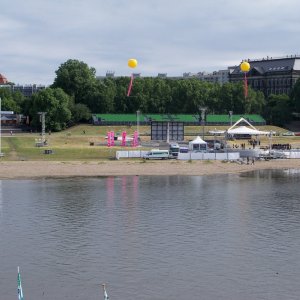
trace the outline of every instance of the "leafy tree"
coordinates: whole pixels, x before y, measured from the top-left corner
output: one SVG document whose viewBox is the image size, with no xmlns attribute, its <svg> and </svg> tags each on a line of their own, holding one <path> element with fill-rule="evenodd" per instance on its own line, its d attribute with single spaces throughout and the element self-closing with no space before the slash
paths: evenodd
<svg viewBox="0 0 300 300">
<path fill-rule="evenodd" d="M 149 101 L 148 107 L 150 110 L 150 112 L 167 113 L 172 112 L 171 97 L 171 90 L 166 81 L 166 80 L 159 78 L 155 78 L 157 79 L 152 79 L 149 83 L 150 88 L 151 86 L 151 93 L 148 98 L 152 100 Z"/>
<path fill-rule="evenodd" d="M 21 107 L 24 101 L 25 97 L 19 92 L 11 92 L 11 90 L 6 88 L 0 88 L 0 95 L 2 102 L 2 110 L 5 111 L 13 111 L 13 112 L 18 114 L 22 111 Z"/>
<path fill-rule="evenodd" d="M 265 97 L 263 93 L 264 92 L 258 91 L 254 91 L 254 94 L 251 101 L 252 101 L 251 104 L 250 113 L 261 114 L 262 114 L 266 105 Z M 252 88 L 251 91 L 253 91 Z"/>
<path fill-rule="evenodd" d="M 117 110 L 116 109 L 115 105 L 115 99 L 117 95 L 117 82 L 112 79 L 105 79 L 103 83 L 99 82 L 99 87 L 101 90 L 101 100 L 102 101 L 97 104 L 101 107 L 99 111 L 102 112 L 112 113 Z"/>
<path fill-rule="evenodd" d="M 282 126 L 283 126 L 289 122 L 292 118 L 291 110 L 290 105 L 290 100 L 288 96 L 283 94 L 279 95 L 273 95 L 273 94 L 268 97 L 267 104 L 264 115 L 268 123 L 275 125 Z"/>
<path fill-rule="evenodd" d="M 91 119 L 91 114 L 90 110 L 85 104 L 77 103 L 78 104 L 73 104 L 70 108 L 72 114 L 72 118 L 71 119 L 73 123 L 84 122 L 85 122 Z"/>
<path fill-rule="evenodd" d="M 36 127 L 40 127 L 40 122 L 38 112 L 46 112 L 46 128 L 55 131 L 59 131 L 66 128 L 67 125 L 71 118 L 71 112 L 69 108 L 70 104 L 70 98 L 62 89 L 58 88 L 54 89 L 50 88 L 45 89 L 33 95 L 31 99 L 29 110 L 30 115 L 32 120 L 31 125 Z"/>
<path fill-rule="evenodd" d="M 74 105 L 80 103 L 85 105 L 94 113 L 133 113 L 138 110 L 151 113 L 198 113 L 201 106 L 207 107 L 207 112 L 220 113 L 228 113 L 231 109 L 235 114 L 254 113 L 261 113 L 265 107 L 265 100 L 262 93 L 254 91 L 249 86 L 249 92 L 246 100 L 244 96 L 244 91 L 243 82 L 235 83 L 227 83 L 223 85 L 202 81 L 196 78 L 190 79 L 182 79 L 142 78 L 135 78 L 132 91 L 130 97 L 126 95 L 130 77 L 108 78 L 99 81 L 95 75 L 96 71 L 85 63 L 77 60 L 68 60 L 60 66 L 56 72 L 56 77 L 52 87 L 59 87 L 74 98 Z"/>
<path fill-rule="evenodd" d="M 292 109 L 296 112 L 300 113 L 300 79 L 298 79 L 295 84 L 291 92 L 291 99 Z"/>
<path fill-rule="evenodd" d="M 52 86 L 52 88 L 60 88 L 64 90 L 68 94 L 73 97 L 74 95 L 75 103 L 85 103 L 87 100 L 86 94 L 90 88 L 94 87 L 96 80 L 96 76 L 95 78 L 96 71 L 94 68 L 90 68 L 87 64 L 78 60 L 70 59 L 62 64 L 55 73 L 56 73 L 56 77 Z"/>
</svg>

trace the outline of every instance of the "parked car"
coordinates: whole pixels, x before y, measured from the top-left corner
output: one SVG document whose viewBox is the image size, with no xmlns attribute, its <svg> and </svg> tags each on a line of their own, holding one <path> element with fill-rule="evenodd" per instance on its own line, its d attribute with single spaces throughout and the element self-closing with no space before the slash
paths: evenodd
<svg viewBox="0 0 300 300">
<path fill-rule="evenodd" d="M 169 150 L 152 149 L 143 156 L 143 158 L 148 160 L 151 159 L 169 159 L 170 157 L 170 155 Z"/>
<path fill-rule="evenodd" d="M 188 153 L 189 152 L 189 148 L 187 147 L 180 147 L 179 152 L 182 153 Z"/>
<path fill-rule="evenodd" d="M 287 132 L 282 133 L 282 136 L 295 136 L 294 132 L 289 131 Z"/>
<path fill-rule="evenodd" d="M 221 141 L 217 140 L 205 140 L 207 143 L 207 147 L 210 148 L 217 150 L 220 150 L 222 148 L 221 145 Z"/>
</svg>

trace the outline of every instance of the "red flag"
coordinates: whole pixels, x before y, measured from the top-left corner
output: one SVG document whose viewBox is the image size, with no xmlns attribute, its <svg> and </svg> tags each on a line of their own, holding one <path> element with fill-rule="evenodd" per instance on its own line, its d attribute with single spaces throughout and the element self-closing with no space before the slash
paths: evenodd
<svg viewBox="0 0 300 300">
<path fill-rule="evenodd" d="M 247 77 L 245 72 L 244 81 L 244 90 L 245 100 L 248 96 L 248 92 Z"/>
<path fill-rule="evenodd" d="M 133 81 L 134 77 L 132 73 L 131 77 L 128 89 L 127 93 L 127 97 L 129 97 L 131 92 Z"/>
</svg>

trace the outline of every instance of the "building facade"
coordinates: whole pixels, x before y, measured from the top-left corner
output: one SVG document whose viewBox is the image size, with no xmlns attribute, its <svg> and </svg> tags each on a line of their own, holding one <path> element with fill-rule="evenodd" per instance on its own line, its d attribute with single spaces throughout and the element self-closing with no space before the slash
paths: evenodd
<svg viewBox="0 0 300 300">
<path fill-rule="evenodd" d="M 248 86 L 250 86 L 255 90 L 263 92 L 265 96 L 272 94 L 289 94 L 297 80 L 300 78 L 300 55 L 293 55 L 295 56 L 290 56 L 275 58 L 269 57 L 258 60 L 248 60 L 250 65 L 250 69 L 247 75 Z M 229 74 L 229 82 L 235 82 L 244 80 L 244 73 L 240 70 L 240 66 L 234 66 Z"/>
<path fill-rule="evenodd" d="M 218 70 L 220 71 L 215 71 L 211 73 L 203 72 L 194 73 L 188 72 L 183 73 L 182 76 L 168 76 L 167 73 L 158 73 L 157 78 L 168 79 L 178 80 L 191 79 L 197 79 L 208 82 L 215 83 L 223 84 L 229 81 L 229 70 Z M 122 76 L 115 76 L 115 72 L 111 71 L 107 71 L 105 76 L 97 76 L 97 79 L 102 80 L 106 78 L 117 78 Z M 133 73 L 134 78 L 142 78 L 143 76 L 139 73 Z"/>
<path fill-rule="evenodd" d="M 18 85 L 4 84 L 0 84 L 0 88 L 4 88 L 8 89 L 13 92 L 17 92 L 18 91 L 26 97 L 30 97 L 35 93 L 46 88 L 46 86 L 42 85 L 34 85 L 36 84 L 30 85 Z"/>
</svg>

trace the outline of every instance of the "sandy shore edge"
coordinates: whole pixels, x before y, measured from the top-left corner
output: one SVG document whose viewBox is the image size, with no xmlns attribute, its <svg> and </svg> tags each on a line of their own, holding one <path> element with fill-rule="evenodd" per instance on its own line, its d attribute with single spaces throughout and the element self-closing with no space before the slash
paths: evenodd
<svg viewBox="0 0 300 300">
<path fill-rule="evenodd" d="M 175 160 L 165 161 L 148 161 L 144 162 L 140 160 L 134 160 L 130 161 L 126 160 L 112 161 L 91 161 L 87 162 L 73 161 L 13 161 L 9 162 L 5 161 L 0 162 L 0 179 L 29 179 L 50 178 L 73 177 L 87 177 L 110 176 L 139 175 L 188 175 L 195 176 L 221 174 L 234 174 L 256 170 L 271 169 L 300 169 L 300 159 L 286 159 L 282 160 L 258 161 L 253 165 L 241 164 L 232 162 L 212 161 L 179 161 Z"/>
</svg>

